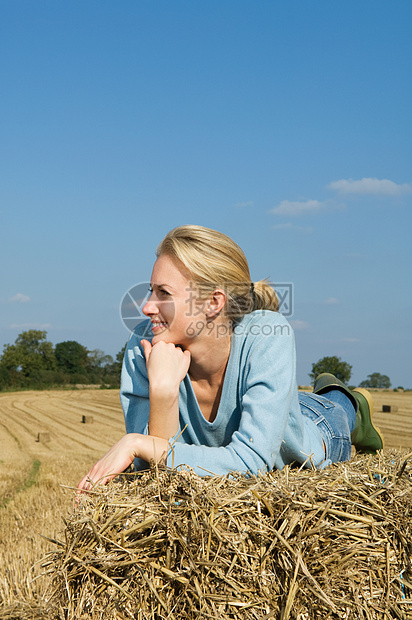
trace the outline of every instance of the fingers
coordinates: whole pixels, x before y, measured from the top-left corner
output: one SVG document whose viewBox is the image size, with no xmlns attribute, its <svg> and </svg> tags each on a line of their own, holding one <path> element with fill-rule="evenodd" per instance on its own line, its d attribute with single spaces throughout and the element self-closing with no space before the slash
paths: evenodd
<svg viewBox="0 0 412 620">
<path fill-rule="evenodd" d="M 92 472 L 89 472 L 80 482 L 77 488 L 77 492 L 81 492 L 88 491 L 98 484 L 101 484 L 105 485 L 110 479 L 115 476 L 106 476 L 99 479 L 96 479 Z"/>
<path fill-rule="evenodd" d="M 83 494 L 87 494 L 91 491 L 98 485 L 105 485 L 111 480 L 116 477 L 117 474 L 109 475 L 93 481 L 91 472 L 88 473 L 80 482 L 77 487 L 74 502 L 75 507 L 79 507 L 80 496 Z"/>
<path fill-rule="evenodd" d="M 80 507 L 81 494 L 87 494 L 94 489 L 94 487 L 98 484 L 106 485 L 109 481 L 115 477 L 115 475 L 106 477 L 96 481 L 93 481 L 90 476 L 90 471 L 80 482 L 75 493 L 74 501 L 74 505 L 75 509 Z"/>
<path fill-rule="evenodd" d="M 77 488 L 74 499 L 74 506 L 76 509 L 79 508 L 80 504 L 81 495 L 84 493 L 88 493 L 89 489 L 90 491 L 92 487 L 92 482 L 89 477 L 88 473 L 80 482 L 77 487 Z"/>
<path fill-rule="evenodd" d="M 152 348 L 153 348 L 151 343 L 147 340 L 145 339 L 143 339 L 140 341 L 144 351 L 145 359 L 146 357 L 146 362 L 148 361 Z"/>
<path fill-rule="evenodd" d="M 77 487 L 77 492 L 81 492 L 90 488 L 90 483 L 88 475 L 87 475 L 82 478 Z"/>
<path fill-rule="evenodd" d="M 184 355 L 188 358 L 189 364 L 191 359 L 191 354 L 189 350 L 184 350 Z"/>
<path fill-rule="evenodd" d="M 137 455 L 136 449 L 139 444 L 139 434 L 125 434 L 119 441 L 114 444 L 104 456 L 98 461 L 82 479 L 78 486 L 78 493 L 86 492 L 92 489 L 96 484 L 105 484 L 127 469 Z"/>
<path fill-rule="evenodd" d="M 161 389 L 164 392 L 170 390 L 174 393 L 188 372 L 190 364 L 190 351 L 183 351 L 180 347 L 176 346 L 172 343 L 166 343 L 161 341 L 153 346 L 147 363 L 148 377 L 151 388 Z"/>
<path fill-rule="evenodd" d="M 190 351 L 184 350 L 178 345 L 161 341 L 155 345 L 152 345 L 147 339 L 142 339 L 140 342 L 143 348 L 146 360 L 147 361 L 154 347 L 159 348 L 167 346 L 173 347 L 173 348 L 183 352 L 190 360 Z"/>
</svg>

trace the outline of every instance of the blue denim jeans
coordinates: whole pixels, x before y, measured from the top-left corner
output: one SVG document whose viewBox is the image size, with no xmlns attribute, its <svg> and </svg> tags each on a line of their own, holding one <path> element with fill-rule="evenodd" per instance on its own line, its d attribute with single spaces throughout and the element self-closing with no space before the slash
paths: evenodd
<svg viewBox="0 0 412 620">
<path fill-rule="evenodd" d="M 309 417 L 316 425 L 324 441 L 326 448 L 326 459 L 322 467 L 324 467 L 334 462 L 345 461 L 349 460 L 351 456 L 351 433 L 355 427 L 356 417 L 356 412 L 354 407 L 350 400 L 342 391 L 335 389 L 331 389 L 321 395 L 305 392 L 299 392 L 299 402 L 301 409 L 303 415 Z"/>
</svg>

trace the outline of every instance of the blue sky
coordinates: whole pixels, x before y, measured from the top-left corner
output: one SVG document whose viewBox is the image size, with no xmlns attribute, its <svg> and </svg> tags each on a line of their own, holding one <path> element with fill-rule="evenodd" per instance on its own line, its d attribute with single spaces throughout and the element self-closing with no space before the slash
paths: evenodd
<svg viewBox="0 0 412 620">
<path fill-rule="evenodd" d="M 308 384 L 312 363 L 324 356 L 337 355 L 353 366 L 352 383 L 358 383 L 375 371 L 389 376 L 394 386 L 412 387 L 411 211 L 412 207 L 412 46 L 410 38 L 412 7 L 410 0 L 313 0 L 247 0 L 160 0 L 0 0 L 0 180 L 0 346 L 12 342 L 23 329 L 45 329 L 54 344 L 68 339 L 115 356 L 129 336 L 119 317 L 120 300 L 130 287 L 149 278 L 157 244 L 172 227 L 189 222 L 209 226 L 232 236 L 246 252 L 254 281 L 267 276 L 273 281 L 294 283 L 294 315 L 290 319 L 296 330 L 299 384 Z"/>
</svg>

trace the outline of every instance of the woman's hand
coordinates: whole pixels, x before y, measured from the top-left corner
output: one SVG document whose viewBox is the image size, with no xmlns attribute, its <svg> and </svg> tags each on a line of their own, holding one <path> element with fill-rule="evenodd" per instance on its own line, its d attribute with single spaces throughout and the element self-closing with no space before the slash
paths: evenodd
<svg viewBox="0 0 412 620">
<path fill-rule="evenodd" d="M 141 341 L 144 351 L 150 387 L 156 390 L 157 394 L 168 396 L 178 391 L 180 383 L 185 377 L 189 369 L 191 358 L 190 352 L 187 350 L 183 351 L 180 347 L 176 347 L 174 344 L 161 341 L 153 345 L 148 341 L 144 339 Z"/>
<path fill-rule="evenodd" d="M 152 460 L 157 462 L 161 460 L 168 448 L 168 441 L 164 439 L 148 435 L 143 435 L 136 433 L 131 433 L 124 436 L 115 444 L 110 449 L 92 468 L 80 482 L 78 486 L 78 492 L 89 491 L 96 483 L 105 484 L 122 472 L 133 462 L 134 458 L 140 458 L 148 462 Z"/>
<path fill-rule="evenodd" d="M 92 468 L 81 481 L 78 486 L 78 491 L 86 491 L 92 488 L 94 484 L 99 483 L 105 484 L 117 475 L 127 469 L 137 455 L 140 435 L 136 433 L 132 433 L 124 436 L 115 444 L 109 450 Z"/>
<path fill-rule="evenodd" d="M 175 435 L 179 427 L 179 387 L 181 382 L 187 374 L 190 364 L 191 357 L 189 351 L 185 351 L 171 343 L 159 342 L 153 346 L 146 340 L 142 340 L 141 343 L 143 347 L 145 356 L 149 382 L 150 411 L 149 416 L 149 434 L 168 440 Z"/>
</svg>

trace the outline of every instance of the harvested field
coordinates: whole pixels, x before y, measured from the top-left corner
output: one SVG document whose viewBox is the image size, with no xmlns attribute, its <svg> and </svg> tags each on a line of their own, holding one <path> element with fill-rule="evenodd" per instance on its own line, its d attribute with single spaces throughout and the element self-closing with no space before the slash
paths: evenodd
<svg viewBox="0 0 412 620">
<path fill-rule="evenodd" d="M 66 457 L 69 466 L 76 462 L 81 461 L 88 471 L 88 464 L 108 449 L 116 439 L 121 437 L 124 431 L 123 417 L 117 390 L 72 390 L 70 391 L 34 391 L 0 394 L 0 455 L 1 460 L 0 497 L 3 501 L 11 497 L 17 488 L 27 477 L 35 460 L 52 462 L 54 458 Z M 94 424 L 90 425 L 82 423 L 82 415 L 93 416 Z M 39 433 L 48 434 L 49 442 L 38 441 Z M 69 474 L 68 479 L 61 481 L 70 484 L 75 482 Z"/>
<path fill-rule="evenodd" d="M 387 447 L 412 447 L 412 392 L 377 391 L 371 391 L 375 405 L 375 422 L 384 433 L 385 441 Z M 385 404 L 397 407 L 397 411 L 386 413 L 382 412 L 382 406 Z"/>
<path fill-rule="evenodd" d="M 48 588 L 52 575 L 38 577 L 45 571 L 38 562 L 49 551 L 56 548 L 41 535 L 62 541 L 67 534 L 62 518 L 67 517 L 73 531 L 78 514 L 73 512 L 73 488 L 95 460 L 125 431 L 117 390 L 74 390 L 46 392 L 22 392 L 11 394 L 0 394 L 0 534 L 0 618 L 4 620 L 32 618 L 51 618 L 52 605 L 62 613 L 63 600 L 46 603 L 46 598 L 52 592 Z M 412 449 L 412 395 L 408 393 L 377 392 L 373 394 L 376 405 L 375 421 L 385 434 L 386 445 L 381 462 L 393 470 L 408 451 L 391 453 L 389 464 L 386 458 L 392 448 Z M 402 586 L 390 572 L 394 590 L 372 584 L 372 601 L 385 610 L 385 597 L 388 591 L 392 608 L 387 607 L 385 616 L 373 615 L 365 601 L 360 608 L 352 608 L 351 615 L 334 615 L 324 610 L 314 615 L 301 616 L 301 618 L 339 617 L 364 618 L 411 618 L 411 603 L 399 603 L 395 589 Z M 148 615 L 125 615 L 120 609 L 117 616 L 91 613 L 83 618 L 155 618 L 169 617 L 158 600 L 158 607 Z M 389 565 L 400 569 L 399 543 L 395 529 L 388 529 Z M 325 484 L 323 492 L 332 494 L 330 501 L 333 509 L 336 499 L 333 494 L 341 484 L 336 482 L 328 489 L 331 475 L 321 474 L 318 480 Z M 299 568 L 293 583 L 294 572 L 287 575 L 296 602 L 303 577 Z M 85 517 L 89 520 L 99 501 L 109 503 L 104 494 L 111 490 L 107 488 L 99 498 L 83 507 Z M 407 514 L 401 498 L 393 498 L 393 505 L 398 506 L 397 521 L 401 525 L 402 514 Z M 264 618 L 263 608 L 256 612 L 234 606 L 238 610 L 243 609 L 243 617 Z M 349 477 L 359 475 L 356 460 L 345 466 Z M 381 413 L 382 404 L 391 404 L 399 407 L 395 413 Z M 165 578 L 166 573 L 147 566 L 148 575 Z M 43 443 L 37 441 L 39 431 L 49 433 L 51 441 Z M 295 495 L 305 487 L 304 479 L 297 477 Z M 56 555 L 53 561 L 57 563 L 53 569 L 54 576 L 63 575 Z M 366 539 L 359 535 L 358 550 L 366 563 L 362 545 Z M 374 541 L 383 540 L 385 525 L 383 520 L 379 525 L 380 536 Z M 93 417 L 93 424 L 81 423 L 84 415 Z M 295 604 L 290 609 L 290 618 L 297 618 Z M 403 483 L 410 479 L 407 465 L 404 472 Z M 356 549 L 353 538 L 350 542 L 356 561 Z M 381 557 L 377 551 L 369 554 L 371 559 Z M 54 617 L 69 618 L 67 609 L 65 614 Z M 309 519 L 309 513 L 302 514 L 301 519 Z M 201 617 L 193 612 L 192 616 L 188 615 L 179 617 Z M 406 591 L 405 600 L 411 597 L 410 591 Z M 162 589 L 160 599 L 168 595 Z M 121 489 L 115 482 L 111 489 Z M 288 617 L 277 614 L 265 617 Z M 342 529 L 349 524 L 343 519 Z M 168 584 L 180 584 L 169 579 Z M 379 564 L 382 575 L 387 575 Z M 261 503 L 262 515 L 266 510 Z M 285 519 L 291 516 L 285 513 Z"/>
<path fill-rule="evenodd" d="M 91 466 L 124 432 L 123 416 L 117 390 L 88 390 L 21 392 L 0 394 L 0 618 L 10 617 L 5 615 L 6 606 L 16 600 L 27 600 L 29 618 L 31 618 L 31 604 L 43 597 L 44 587 L 42 580 L 32 581 L 42 571 L 36 563 L 50 548 L 50 543 L 42 536 L 58 536 L 62 529 L 64 517 L 73 509 L 73 490 L 69 487 L 74 487 Z M 47 443 L 37 441 L 39 432 L 49 433 L 50 439 Z M 82 415 L 93 415 L 94 424 L 82 424 Z M 21 608 L 16 618 L 23 617 Z"/>
</svg>

